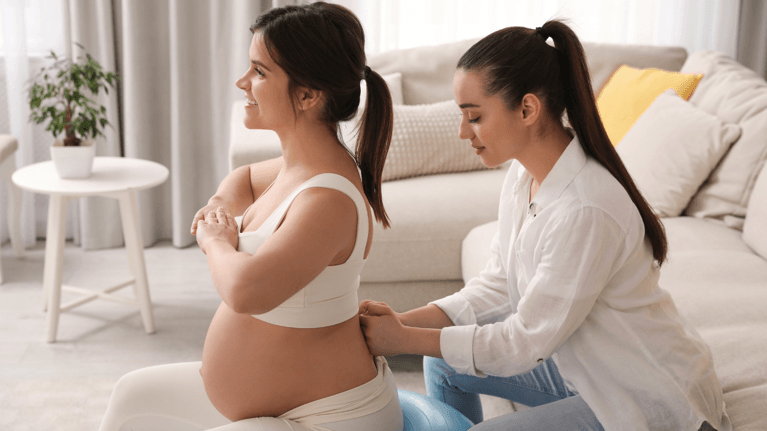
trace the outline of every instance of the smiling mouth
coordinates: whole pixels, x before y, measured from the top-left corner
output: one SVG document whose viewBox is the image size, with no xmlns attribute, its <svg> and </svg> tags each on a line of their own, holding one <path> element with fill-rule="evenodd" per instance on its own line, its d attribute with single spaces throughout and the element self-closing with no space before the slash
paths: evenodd
<svg viewBox="0 0 767 431">
<path fill-rule="evenodd" d="M 246 99 L 247 104 L 251 106 L 258 106 L 258 103 L 255 101 L 250 99 Z"/>
</svg>

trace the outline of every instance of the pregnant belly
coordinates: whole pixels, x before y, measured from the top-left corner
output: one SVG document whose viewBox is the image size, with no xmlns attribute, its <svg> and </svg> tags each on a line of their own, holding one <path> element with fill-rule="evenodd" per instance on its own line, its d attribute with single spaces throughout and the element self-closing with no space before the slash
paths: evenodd
<svg viewBox="0 0 767 431">
<path fill-rule="evenodd" d="M 270 416 L 275 417 L 303 404 L 354 388 L 373 379 L 376 374 L 375 366 L 365 344 L 357 317 L 337 325 L 325 328 L 304 329 L 275 326 L 248 315 L 234 313 L 223 301 L 210 325 L 205 342 L 201 372 L 207 394 L 212 403 L 224 416 L 234 421 L 253 417 Z"/>
</svg>

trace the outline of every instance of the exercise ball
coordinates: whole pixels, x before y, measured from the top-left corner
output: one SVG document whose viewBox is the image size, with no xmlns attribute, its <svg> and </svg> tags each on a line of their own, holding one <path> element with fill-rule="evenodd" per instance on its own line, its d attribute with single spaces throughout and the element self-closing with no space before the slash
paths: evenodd
<svg viewBox="0 0 767 431">
<path fill-rule="evenodd" d="M 425 395 L 405 390 L 398 390 L 398 395 L 404 418 L 404 426 L 403 431 L 465 431 L 473 426 L 472 422 L 456 409 L 442 402 Z"/>
</svg>

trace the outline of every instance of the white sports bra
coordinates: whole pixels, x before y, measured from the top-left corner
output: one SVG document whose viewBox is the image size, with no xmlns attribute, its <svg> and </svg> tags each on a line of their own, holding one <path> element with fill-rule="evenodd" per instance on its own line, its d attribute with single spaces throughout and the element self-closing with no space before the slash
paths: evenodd
<svg viewBox="0 0 767 431">
<path fill-rule="evenodd" d="M 326 267 L 320 274 L 301 290 L 274 309 L 266 313 L 252 316 L 258 319 L 279 326 L 298 328 L 315 328 L 331 326 L 346 321 L 358 313 L 358 299 L 357 292 L 360 282 L 359 275 L 366 260 L 364 256 L 369 230 L 367 210 L 364 200 L 356 187 L 347 179 L 337 174 L 323 173 L 313 177 L 296 188 L 274 211 L 256 231 L 241 232 L 242 216 L 235 217 L 238 226 L 239 238 L 238 251 L 253 254 L 273 233 L 284 217 L 291 203 L 300 192 L 309 188 L 318 187 L 334 189 L 342 192 L 351 198 L 355 204 L 358 214 L 358 224 L 355 245 L 350 257 L 342 264 Z"/>
</svg>

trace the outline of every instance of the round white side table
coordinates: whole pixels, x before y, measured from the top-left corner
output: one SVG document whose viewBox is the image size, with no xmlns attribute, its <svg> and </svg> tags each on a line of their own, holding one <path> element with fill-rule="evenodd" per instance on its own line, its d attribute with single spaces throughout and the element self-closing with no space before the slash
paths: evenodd
<svg viewBox="0 0 767 431">
<path fill-rule="evenodd" d="M 47 342 L 55 342 L 60 313 L 96 299 L 105 299 L 140 308 L 145 331 L 150 334 L 155 331 L 147 280 L 142 238 L 139 223 L 136 192 L 159 185 L 168 178 L 169 172 L 165 166 L 146 160 L 116 157 L 95 157 L 92 175 L 85 179 L 62 179 L 57 176 L 53 163 L 49 161 L 29 165 L 17 170 L 12 176 L 12 181 L 23 190 L 50 195 L 43 281 L 43 309 L 47 311 Z M 66 211 L 66 204 L 71 200 L 86 196 L 100 196 L 118 199 L 122 222 L 123 232 L 128 259 L 133 278 L 125 282 L 97 291 L 62 284 L 62 272 Z M 61 305 L 61 290 L 84 295 L 84 297 Z M 114 295 L 110 293 L 133 284 L 135 299 Z"/>
</svg>

